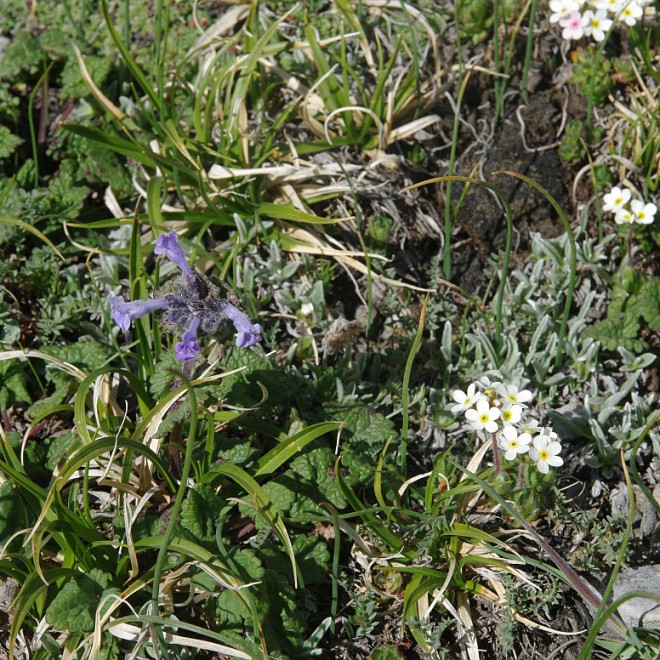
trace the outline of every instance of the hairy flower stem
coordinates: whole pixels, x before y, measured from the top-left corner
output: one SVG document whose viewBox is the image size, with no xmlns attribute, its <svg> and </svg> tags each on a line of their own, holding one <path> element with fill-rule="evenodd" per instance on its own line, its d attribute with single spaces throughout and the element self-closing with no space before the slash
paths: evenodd
<svg viewBox="0 0 660 660">
<path fill-rule="evenodd" d="M 492 444 L 494 464 L 496 476 L 499 476 L 501 473 L 501 464 L 499 454 L 499 449 L 496 434 L 492 433 Z"/>
<path fill-rule="evenodd" d="M 182 470 L 181 467 L 181 457 L 185 450 L 187 442 L 185 437 L 182 439 L 182 434 L 183 422 L 179 420 L 174 423 L 170 436 L 169 449 L 169 456 L 170 470 L 176 479 L 180 479 Z M 192 380 L 195 362 L 193 361 L 187 361 L 183 363 L 182 375 L 186 381 Z M 175 389 L 181 386 L 182 382 L 177 379 L 172 384 L 171 389 Z M 180 400 L 173 405 L 171 410 L 175 410 L 184 402 Z"/>
<path fill-rule="evenodd" d="M 518 476 L 518 487 L 521 491 L 524 487 L 525 483 L 525 464 L 521 462 L 519 465 Z"/>
</svg>

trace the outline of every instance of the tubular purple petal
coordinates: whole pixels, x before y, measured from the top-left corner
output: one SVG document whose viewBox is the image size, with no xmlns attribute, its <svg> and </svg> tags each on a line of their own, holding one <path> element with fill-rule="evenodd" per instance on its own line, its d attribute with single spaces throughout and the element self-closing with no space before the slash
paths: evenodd
<svg viewBox="0 0 660 660">
<path fill-rule="evenodd" d="M 114 320 L 121 329 L 126 332 L 129 328 L 132 320 L 139 318 L 149 313 L 163 309 L 167 307 L 168 303 L 165 299 L 143 300 L 138 300 L 129 302 L 125 302 L 122 297 L 117 296 L 110 299 L 110 305 Z"/>
<path fill-rule="evenodd" d="M 238 334 L 236 340 L 236 346 L 240 348 L 247 348 L 261 341 L 262 327 L 258 324 L 252 324 L 248 316 L 239 310 L 230 303 L 227 303 L 224 313 L 232 322 Z"/>
<path fill-rule="evenodd" d="M 195 359 L 200 352 L 200 348 L 197 339 L 197 333 L 200 323 L 200 319 L 195 316 L 189 328 L 183 335 L 182 340 L 175 345 L 175 358 L 180 361 L 189 361 Z"/>
<path fill-rule="evenodd" d="M 159 236 L 154 249 L 154 253 L 158 255 L 164 254 L 174 263 L 187 275 L 192 275 L 193 272 L 186 259 L 182 249 L 178 244 L 179 236 L 173 232 L 168 232 L 170 233 Z"/>
</svg>

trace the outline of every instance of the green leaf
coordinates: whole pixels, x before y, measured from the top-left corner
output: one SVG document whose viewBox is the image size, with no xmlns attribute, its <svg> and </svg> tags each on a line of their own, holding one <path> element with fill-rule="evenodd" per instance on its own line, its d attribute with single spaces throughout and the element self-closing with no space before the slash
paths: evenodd
<svg viewBox="0 0 660 660">
<path fill-rule="evenodd" d="M 297 496 L 295 502 L 291 509 L 291 516 L 297 520 L 305 520 L 311 517 L 327 517 L 327 511 L 319 506 L 320 502 L 327 501 L 339 509 L 344 509 L 347 503 L 340 486 L 334 474 L 335 455 L 329 447 L 319 447 L 303 454 L 290 463 L 291 471 L 303 478 L 297 483 L 293 482 L 292 487 Z"/>
<path fill-rule="evenodd" d="M 5 410 L 11 404 L 18 401 L 23 402 L 31 402 L 31 398 L 26 386 L 27 379 L 25 373 L 23 364 L 15 360 L 4 360 L 0 362 L 0 410 Z"/>
<path fill-rule="evenodd" d="M 193 488 L 189 490 L 186 499 L 183 503 L 181 511 L 181 527 L 188 532 L 199 542 L 210 541 L 214 539 L 217 522 L 220 512 L 225 502 L 214 490 L 209 484 L 196 484 Z"/>
<path fill-rule="evenodd" d="M 6 481 L 0 487 L 0 547 L 5 544 L 13 533 L 28 526 L 31 516 L 29 516 L 19 490 L 11 481 Z"/>
<path fill-rule="evenodd" d="M 296 498 L 295 493 L 290 490 L 287 486 L 278 482 L 276 478 L 263 486 L 263 490 L 276 508 L 282 512 L 288 512 L 291 508 Z M 239 503 L 239 509 L 241 513 L 254 519 L 255 525 L 258 530 L 265 530 L 270 529 L 270 525 L 267 519 L 257 510 L 251 504 L 243 503 Z"/>
<path fill-rule="evenodd" d="M 279 511 L 272 503 L 263 489 L 249 474 L 237 466 L 229 464 L 221 464 L 216 466 L 206 474 L 212 479 L 218 477 L 227 477 L 242 487 L 254 502 L 256 510 L 265 517 L 269 524 L 284 546 L 291 562 L 292 569 L 296 576 L 296 562 L 290 538 Z"/>
<path fill-rule="evenodd" d="M 216 614 L 221 624 L 226 624 L 230 626 L 241 625 L 244 621 L 249 620 L 250 612 L 236 592 L 231 590 L 225 590 L 217 597 Z"/>
<path fill-rule="evenodd" d="M 337 430 L 341 425 L 336 422 L 327 422 L 316 424 L 306 428 L 292 436 L 278 445 L 259 460 L 254 476 L 258 476 L 272 473 L 279 467 L 286 462 L 293 456 L 300 453 L 303 447 L 324 434 Z"/>
<path fill-rule="evenodd" d="M 0 125 L 0 160 L 8 157 L 13 153 L 17 146 L 23 142 L 23 140 L 14 134 L 5 126 Z"/>
<path fill-rule="evenodd" d="M 272 218 L 310 224 L 329 224 L 342 222 L 346 218 L 325 218 L 304 212 L 300 210 L 291 203 L 283 204 L 279 204 L 268 202 L 261 202 L 258 208 L 258 212 L 262 215 Z"/>
<path fill-rule="evenodd" d="M 635 308 L 647 323 L 650 329 L 656 332 L 660 332 L 660 279 L 656 278 L 652 278 L 647 280 L 640 294 L 637 296 Z"/>
<path fill-rule="evenodd" d="M 397 435 L 396 429 L 393 422 L 380 413 L 373 411 L 362 405 L 349 409 L 337 409 L 332 411 L 333 417 L 344 422 L 344 427 L 342 431 L 342 445 L 344 449 L 342 456 L 343 464 L 349 469 L 352 479 L 368 486 L 373 483 L 375 463 L 386 442 Z"/>
<path fill-rule="evenodd" d="M 81 439 L 70 430 L 68 430 L 64 433 L 53 437 L 52 441 L 48 449 L 46 468 L 51 471 L 55 469 L 62 457 L 70 455 L 81 446 Z"/>
<path fill-rule="evenodd" d="M 330 554 L 326 543 L 317 536 L 304 534 L 298 534 L 293 541 L 293 546 L 306 586 L 319 583 L 328 577 Z M 285 558 L 275 545 L 271 542 L 262 547 L 262 552 L 266 566 L 271 569 L 290 577 L 290 568 Z"/>
<path fill-rule="evenodd" d="M 97 569 L 92 569 L 88 574 L 79 576 L 67 582 L 48 607 L 46 613 L 46 619 L 56 630 L 63 631 L 67 630 L 72 633 L 89 632 L 94 629 L 94 617 L 99 604 L 104 595 L 110 576 Z"/>
<path fill-rule="evenodd" d="M 0 224 L 5 224 L 15 226 L 36 236 L 45 243 L 64 261 L 64 257 L 63 256 L 52 242 L 40 231 L 31 225 L 21 220 L 11 217 L 3 215 L 0 215 Z"/>
</svg>

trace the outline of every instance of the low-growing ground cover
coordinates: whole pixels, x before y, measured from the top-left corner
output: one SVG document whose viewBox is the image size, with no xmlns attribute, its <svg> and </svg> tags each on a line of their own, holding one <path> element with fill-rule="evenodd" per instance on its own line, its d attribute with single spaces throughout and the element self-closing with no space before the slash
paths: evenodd
<svg viewBox="0 0 660 660">
<path fill-rule="evenodd" d="M 629 612 L 632 597 L 649 611 L 660 599 L 651 577 L 660 561 L 658 387 L 660 308 L 657 213 L 660 182 L 660 26 L 650 3 L 509 0 L 302 2 L 25 2 L 9 0 L 0 7 L 0 270 L 0 640 L 8 657 L 460 658 L 657 657 L 658 619 Z M 628 573 L 644 586 L 625 588 Z"/>
</svg>

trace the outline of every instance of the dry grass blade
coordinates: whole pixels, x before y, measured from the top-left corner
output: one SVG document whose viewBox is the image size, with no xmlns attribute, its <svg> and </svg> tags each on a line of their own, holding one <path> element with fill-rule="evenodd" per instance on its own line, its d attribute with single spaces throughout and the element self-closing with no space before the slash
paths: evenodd
<svg viewBox="0 0 660 660">
<path fill-rule="evenodd" d="M 242 660 L 252 660 L 251 656 L 243 652 L 228 646 L 206 640 L 200 640 L 171 633 L 163 632 L 163 638 L 167 644 L 185 647 L 202 651 L 210 651 L 222 654 L 231 658 L 238 658 Z M 130 641 L 140 640 L 143 628 L 124 623 L 116 623 L 112 622 L 108 625 L 108 629 L 111 634 L 120 639 Z"/>
</svg>

